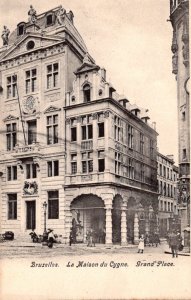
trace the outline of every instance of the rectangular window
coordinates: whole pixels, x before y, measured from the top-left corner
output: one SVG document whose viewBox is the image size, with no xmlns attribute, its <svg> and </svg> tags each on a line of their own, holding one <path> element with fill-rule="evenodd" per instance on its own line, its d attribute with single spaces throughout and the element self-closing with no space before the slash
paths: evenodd
<svg viewBox="0 0 191 300">
<path fill-rule="evenodd" d="M 121 154 L 117 152 L 115 152 L 115 173 L 118 175 L 122 174 L 121 173 Z"/>
<path fill-rule="evenodd" d="M 58 63 L 53 63 L 55 64 L 51 64 L 47 66 L 47 89 L 49 89 L 53 88 L 58 87 L 58 78 L 59 70 Z"/>
<path fill-rule="evenodd" d="M 98 150 L 98 172 L 104 172 L 105 170 L 105 152 L 104 150 L 100 150 L 99 152 Z"/>
<path fill-rule="evenodd" d="M 59 195 L 58 191 L 49 191 L 48 194 L 48 219 L 59 219 Z"/>
<path fill-rule="evenodd" d="M 77 141 L 77 127 L 72 127 L 71 130 L 71 141 Z"/>
<path fill-rule="evenodd" d="M 77 154 L 75 153 L 73 154 L 71 154 L 71 174 L 76 174 L 77 172 Z"/>
<path fill-rule="evenodd" d="M 152 159 L 154 155 L 154 141 L 152 140 L 150 140 L 150 155 Z M 160 173 L 160 175 L 161 175 L 161 174 Z"/>
<path fill-rule="evenodd" d="M 11 220 L 16 220 L 17 218 L 17 194 L 8 194 L 8 219 Z"/>
<path fill-rule="evenodd" d="M 83 153 L 82 154 L 82 173 L 89 173 L 93 172 L 93 153 L 91 152 L 85 152 Z"/>
<path fill-rule="evenodd" d="M 30 145 L 34 143 L 36 143 L 37 139 L 37 124 L 36 120 L 31 120 L 33 121 L 29 121 L 27 122 L 28 126 L 28 145 Z"/>
<path fill-rule="evenodd" d="M 36 178 L 37 176 L 37 165 L 35 164 L 26 164 L 26 178 L 28 179 L 32 178 Z"/>
<path fill-rule="evenodd" d="M 141 181 L 144 182 L 145 180 L 145 175 L 144 164 L 141 164 Z"/>
<path fill-rule="evenodd" d="M 17 96 L 16 88 L 17 82 L 17 75 L 14 75 L 7 77 L 7 99 L 14 98 Z"/>
<path fill-rule="evenodd" d="M 98 123 L 98 137 L 104 137 L 104 122 L 100 123 Z"/>
<path fill-rule="evenodd" d="M 133 127 L 130 125 L 128 125 L 128 147 L 131 149 L 133 149 Z"/>
<path fill-rule="evenodd" d="M 94 139 L 93 138 L 93 128 L 92 124 L 87 124 L 89 125 L 85 125 L 81 126 L 82 132 L 82 140 Z"/>
<path fill-rule="evenodd" d="M 140 153 L 143 154 L 144 154 L 144 136 L 141 132 L 140 134 Z"/>
<path fill-rule="evenodd" d="M 53 116 L 48 116 L 47 119 L 47 144 L 54 144 L 58 143 L 58 115 L 51 115 Z"/>
<path fill-rule="evenodd" d="M 59 176 L 59 161 L 57 160 L 55 161 L 48 161 L 47 163 L 48 173 L 48 177 Z"/>
<path fill-rule="evenodd" d="M 17 166 L 8 166 L 7 169 L 7 180 L 9 181 L 13 180 L 17 180 Z"/>
<path fill-rule="evenodd" d="M 120 141 L 123 142 L 123 132 L 122 121 L 119 117 L 115 116 L 114 119 L 115 126 L 114 127 L 114 138 L 116 141 Z"/>
<path fill-rule="evenodd" d="M 32 69 L 25 72 L 25 90 L 26 94 L 33 92 L 35 92 L 37 89 L 37 71 L 36 69 Z"/>
<path fill-rule="evenodd" d="M 7 124 L 6 127 L 6 132 L 7 146 L 7 150 L 10 151 L 14 149 L 16 145 L 17 141 L 17 132 L 16 123 L 10 123 L 12 124 Z"/>
<path fill-rule="evenodd" d="M 132 158 L 128 158 L 128 176 L 130 179 L 134 179 L 134 168 L 133 159 Z"/>
</svg>

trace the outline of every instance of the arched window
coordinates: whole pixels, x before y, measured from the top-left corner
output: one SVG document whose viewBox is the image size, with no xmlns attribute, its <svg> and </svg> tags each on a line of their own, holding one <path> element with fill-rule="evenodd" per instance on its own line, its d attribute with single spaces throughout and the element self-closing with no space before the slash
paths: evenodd
<svg viewBox="0 0 191 300">
<path fill-rule="evenodd" d="M 86 102 L 90 102 L 91 98 L 91 95 L 90 86 L 91 85 L 88 84 L 84 85 L 83 89 L 84 99 L 85 104 Z"/>
</svg>

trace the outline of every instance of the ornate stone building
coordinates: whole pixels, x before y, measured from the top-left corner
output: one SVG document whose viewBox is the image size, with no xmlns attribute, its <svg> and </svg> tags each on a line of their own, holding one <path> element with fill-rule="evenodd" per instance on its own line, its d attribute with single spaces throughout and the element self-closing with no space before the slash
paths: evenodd
<svg viewBox="0 0 191 300">
<path fill-rule="evenodd" d="M 169 155 L 165 156 L 158 152 L 157 157 L 158 168 L 157 177 L 158 181 L 159 203 L 159 209 L 158 213 L 159 225 L 159 233 L 161 237 L 167 237 L 167 232 L 176 229 L 180 230 L 180 220 L 178 214 L 178 203 L 177 192 L 178 172 L 178 168 L 174 164 L 173 155 Z"/>
<path fill-rule="evenodd" d="M 178 120 L 178 130 L 179 152 L 179 193 L 178 197 L 179 203 L 179 209 L 181 213 L 181 229 L 183 233 L 184 228 L 190 225 L 190 96 L 189 83 L 190 79 L 189 58 L 189 0 L 170 0 L 170 19 L 173 29 L 173 34 L 172 45 L 171 49 L 173 53 L 172 62 L 173 73 L 175 74 L 177 83 L 177 98 Z"/>
<path fill-rule="evenodd" d="M 28 22 L 20 22 L 11 34 L 5 29 L 3 46 L 0 50 L 0 76 L 1 144 L 0 148 L 1 194 L 1 231 L 12 230 L 17 235 L 27 235 L 33 228 L 38 234 L 44 231 L 44 218 L 43 203 L 47 204 L 46 225 L 55 229 L 56 233 L 61 234 L 67 243 L 71 227 L 75 230 L 77 242 L 85 242 L 87 233 L 90 228 L 94 229 L 96 242 L 119 243 L 137 242 L 140 234 L 157 229 L 158 196 L 157 191 L 157 162 L 156 155 L 157 135 L 154 124 L 150 124 L 147 111 L 129 103 L 128 99 L 117 94 L 114 88 L 106 79 L 106 71 L 98 66 L 88 53 L 84 42 L 73 23 L 73 13 L 59 7 L 38 15 L 32 6 L 30 7 Z"/>
</svg>

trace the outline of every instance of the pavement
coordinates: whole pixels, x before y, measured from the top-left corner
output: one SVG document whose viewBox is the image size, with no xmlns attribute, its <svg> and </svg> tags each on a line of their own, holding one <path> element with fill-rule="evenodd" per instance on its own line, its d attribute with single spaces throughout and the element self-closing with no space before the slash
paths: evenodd
<svg viewBox="0 0 191 300">
<path fill-rule="evenodd" d="M 96 244 L 95 247 L 89 247 L 85 244 L 74 244 L 70 246 L 68 244 L 58 243 L 54 243 L 52 249 L 48 248 L 47 245 L 43 245 L 40 243 L 33 243 L 32 240 L 23 240 L 15 239 L 12 241 L 4 241 L 0 243 L 0 259 L 3 258 L 28 257 L 32 256 L 45 257 L 48 255 L 53 257 L 60 256 L 65 256 L 69 255 L 71 256 L 80 255 L 111 254 L 137 254 L 137 245 L 128 244 L 127 246 L 116 245 Z M 169 247 L 166 241 L 167 240 L 163 240 L 160 245 L 152 247 L 146 246 L 144 252 L 144 253 L 149 254 L 171 254 Z M 180 252 L 179 255 L 191 255 L 188 253 Z"/>
</svg>

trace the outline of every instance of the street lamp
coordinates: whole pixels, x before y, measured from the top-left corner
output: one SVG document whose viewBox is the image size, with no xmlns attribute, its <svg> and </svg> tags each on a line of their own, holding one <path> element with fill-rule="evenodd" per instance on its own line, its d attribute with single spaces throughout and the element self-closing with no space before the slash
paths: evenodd
<svg viewBox="0 0 191 300">
<path fill-rule="evenodd" d="M 43 237 L 43 241 L 44 245 L 47 244 L 47 238 L 46 223 L 46 217 L 47 207 L 47 203 L 45 200 L 43 204 L 44 216 L 44 228 Z"/>
</svg>

